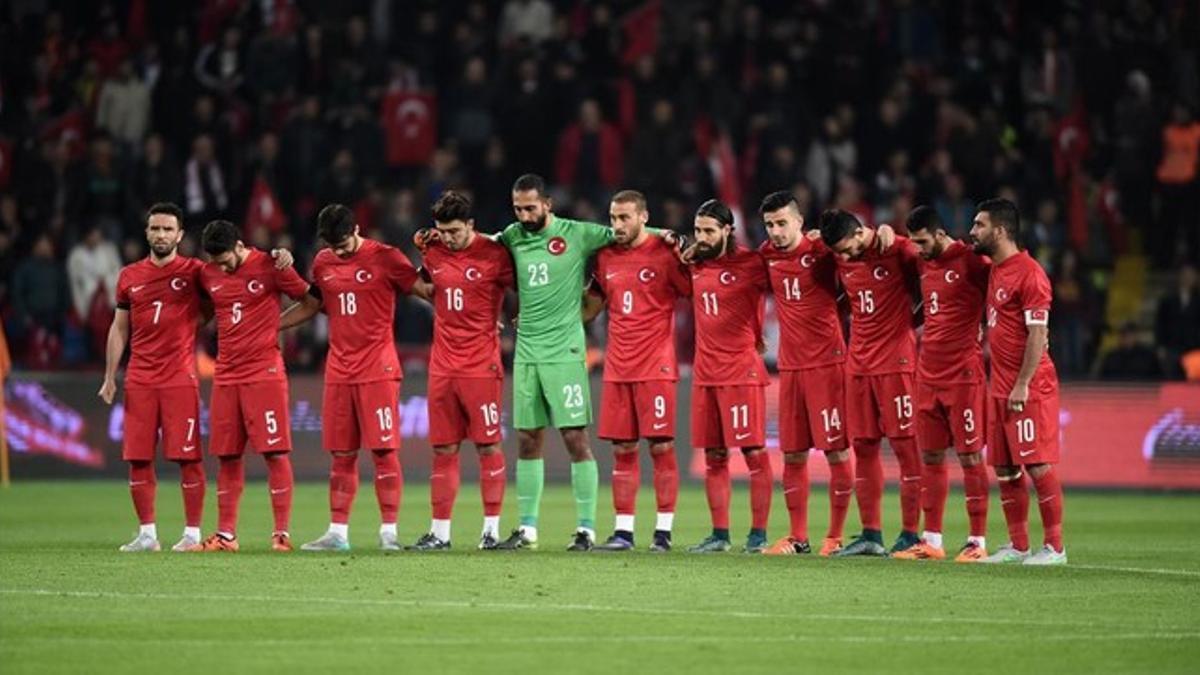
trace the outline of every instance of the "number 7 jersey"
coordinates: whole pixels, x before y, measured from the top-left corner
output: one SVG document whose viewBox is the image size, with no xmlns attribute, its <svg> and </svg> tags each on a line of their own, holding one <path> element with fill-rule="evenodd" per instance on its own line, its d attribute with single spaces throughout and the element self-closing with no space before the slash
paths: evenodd
<svg viewBox="0 0 1200 675">
<path fill-rule="evenodd" d="M 195 362 L 195 337 L 199 316 L 199 290 L 202 262 L 194 258 L 179 256 L 160 268 L 149 257 L 124 267 L 119 274 L 117 288 L 117 307 L 128 311 L 131 335 L 129 362 L 127 366 L 125 382 L 127 388 L 162 388 L 197 385 Z"/>
</svg>

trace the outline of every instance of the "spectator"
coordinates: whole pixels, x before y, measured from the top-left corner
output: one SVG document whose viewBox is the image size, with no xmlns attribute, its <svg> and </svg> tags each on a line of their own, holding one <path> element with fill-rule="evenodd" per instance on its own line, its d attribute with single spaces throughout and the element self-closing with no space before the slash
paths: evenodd
<svg viewBox="0 0 1200 675">
<path fill-rule="evenodd" d="M 1152 240 L 1159 245 L 1155 247 L 1156 257 L 1160 263 L 1171 264 L 1178 259 L 1195 260 L 1200 256 L 1200 184 L 1197 179 L 1198 162 L 1200 158 L 1200 121 L 1196 121 L 1187 105 L 1178 100 L 1172 108 L 1170 121 L 1164 126 L 1162 133 L 1163 156 L 1156 173 L 1159 186 L 1160 206 L 1159 231 Z"/>
<path fill-rule="evenodd" d="M 1141 381 L 1158 379 L 1162 374 L 1160 364 L 1153 348 L 1140 339 L 1138 326 L 1133 322 L 1128 322 L 1122 325 L 1118 335 L 1118 345 L 1104 357 L 1099 374 L 1101 379 L 1111 381 Z"/>
<path fill-rule="evenodd" d="M 198 82 L 203 86 L 214 93 L 227 96 L 235 94 L 244 82 L 245 59 L 243 51 L 241 30 L 232 24 L 223 31 L 220 42 L 206 45 L 199 50 L 195 63 L 195 75 Z"/>
<path fill-rule="evenodd" d="M 965 196 L 965 188 L 962 177 L 955 172 L 946 177 L 944 189 L 944 193 L 935 201 L 935 208 L 951 236 L 959 239 L 963 238 L 969 230 L 975 214 L 974 205 Z"/>
<path fill-rule="evenodd" d="M 178 164 L 168 156 L 169 152 L 160 134 L 152 134 L 146 138 L 141 155 L 127 184 L 128 193 L 127 202 L 130 210 L 126 218 L 126 226 L 123 238 L 141 238 L 145 212 L 154 202 L 167 201 L 178 203 L 182 200 L 182 178 Z"/>
<path fill-rule="evenodd" d="M 857 158 L 857 149 L 853 141 L 847 137 L 841 124 L 836 117 L 829 115 L 824 118 L 820 135 L 810 144 L 806 164 L 806 181 L 813 189 L 819 201 L 827 205 L 833 196 L 833 191 L 841 177 L 854 174 Z"/>
<path fill-rule="evenodd" d="M 72 302 L 77 316 L 81 318 L 89 317 L 91 304 L 100 296 L 109 308 L 115 307 L 117 279 L 121 268 L 121 261 L 116 245 L 104 237 L 104 232 L 100 227 L 94 226 L 88 229 L 79 243 L 73 247 L 67 258 L 67 270 L 71 287 Z"/>
<path fill-rule="evenodd" d="M 553 35 L 554 11 L 550 3 L 545 0 L 508 0 L 502 11 L 500 23 L 500 40 L 502 46 L 509 47 L 522 40 L 535 47 Z"/>
<path fill-rule="evenodd" d="M 654 106 L 651 120 L 639 128 L 631 144 L 625 171 L 626 181 L 630 186 L 647 194 L 652 203 L 657 203 L 658 199 L 679 186 L 681 171 L 691 152 L 690 141 L 685 129 L 681 128 L 676 119 L 674 106 L 669 99 L 659 99 Z"/>
<path fill-rule="evenodd" d="M 121 235 L 121 219 L 126 212 L 126 207 L 124 202 L 125 192 L 122 185 L 122 177 L 117 167 L 112 140 L 105 135 L 99 135 L 92 141 L 89 162 L 84 171 L 82 179 L 81 202 L 81 213 L 85 223 L 89 226 L 93 224 L 101 226 L 108 237 L 114 239 Z"/>
<path fill-rule="evenodd" d="M 1155 338 L 1164 371 L 1168 377 L 1179 378 L 1183 376 L 1181 357 L 1191 351 L 1200 349 L 1200 283 L 1195 265 L 1189 263 L 1181 266 L 1178 270 L 1175 287 L 1159 301 L 1155 323 Z"/>
<path fill-rule="evenodd" d="M 1060 373 L 1068 377 L 1080 376 L 1088 372 L 1091 335 L 1094 315 L 1097 309 L 1093 289 L 1073 250 L 1067 249 L 1061 255 L 1051 274 L 1053 297 L 1050 345 L 1055 364 Z"/>
<path fill-rule="evenodd" d="M 132 63 L 128 60 L 123 60 L 119 66 L 116 77 L 107 81 L 101 89 L 96 114 L 96 125 L 107 132 L 121 147 L 123 154 L 128 155 L 133 154 L 140 147 L 147 130 L 151 111 L 150 90 L 143 81 L 136 76 Z"/>
<path fill-rule="evenodd" d="M 623 164 L 623 150 L 620 135 L 614 126 L 603 120 L 598 102 L 589 98 L 580 105 L 578 122 L 567 128 L 560 137 L 556 162 L 557 182 L 594 203 L 607 202 L 607 193 L 616 189 L 622 178 Z"/>
<path fill-rule="evenodd" d="M 12 288 L 12 300 L 14 328 L 10 333 L 16 340 L 39 330 L 61 338 L 63 323 L 71 307 L 66 275 L 59 261 L 55 259 L 54 242 L 49 234 L 41 234 L 36 238 L 30 255 L 20 262 L 13 273 Z"/>
<path fill-rule="evenodd" d="M 298 110 L 284 128 L 282 135 L 282 151 L 285 169 L 288 173 L 288 182 L 295 192 L 295 198 L 300 199 L 305 197 L 314 198 L 317 192 L 318 182 L 323 172 L 327 149 L 328 135 L 320 116 L 321 108 L 320 99 L 315 95 L 310 94 L 304 98 Z"/>
<path fill-rule="evenodd" d="M 185 167 L 185 181 L 184 188 L 187 214 L 192 223 L 201 226 L 211 220 L 223 217 L 229 203 L 223 172 L 215 157 L 212 140 L 209 136 L 203 135 L 196 138 L 193 142 L 192 154 Z"/>
</svg>

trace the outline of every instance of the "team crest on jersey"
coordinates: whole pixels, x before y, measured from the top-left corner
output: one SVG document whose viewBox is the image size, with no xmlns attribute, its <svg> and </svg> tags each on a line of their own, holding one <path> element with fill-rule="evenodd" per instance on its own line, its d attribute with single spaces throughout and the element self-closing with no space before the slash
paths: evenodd
<svg viewBox="0 0 1200 675">
<path fill-rule="evenodd" d="M 657 277 L 656 272 L 652 269 L 648 267 L 644 267 L 639 270 L 637 274 L 638 280 L 644 283 L 648 283 Z"/>
<path fill-rule="evenodd" d="M 998 288 L 995 293 L 995 297 L 996 301 L 1002 303 L 1006 301 L 1009 297 L 1008 292 L 1003 288 Z"/>
<path fill-rule="evenodd" d="M 959 279 L 960 275 L 956 271 L 952 270 L 946 270 L 944 277 L 947 284 L 952 283 Z"/>
<path fill-rule="evenodd" d="M 473 266 L 470 266 L 465 269 L 464 274 L 464 278 L 468 281 L 476 281 L 480 279 L 482 275 L 479 269 Z"/>
<path fill-rule="evenodd" d="M 550 239 L 547 244 L 547 251 L 551 254 L 556 256 L 564 253 L 567 249 L 567 242 L 561 237 L 557 236 Z"/>
<path fill-rule="evenodd" d="M 805 268 L 811 268 L 815 263 L 815 257 L 811 254 L 804 254 L 800 260 L 800 264 Z"/>
<path fill-rule="evenodd" d="M 373 275 L 368 271 L 363 269 L 360 269 L 355 272 L 354 277 L 355 281 L 359 283 L 364 283 L 372 279 Z"/>
<path fill-rule="evenodd" d="M 890 276 L 890 272 L 886 268 L 882 266 L 876 266 L 872 272 L 872 276 L 877 280 L 882 280 Z"/>
<path fill-rule="evenodd" d="M 187 288 L 188 284 L 187 280 L 183 278 L 179 277 L 173 277 L 170 282 L 170 286 L 173 290 L 177 291 L 181 291 Z"/>
<path fill-rule="evenodd" d="M 263 283 L 257 279 L 253 279 L 248 282 L 246 287 L 248 292 L 252 294 L 257 294 L 263 291 L 264 287 Z"/>
<path fill-rule="evenodd" d="M 726 270 L 721 272 L 718 277 L 718 281 L 723 285 L 730 285 L 734 283 L 737 279 L 736 275 Z"/>
</svg>

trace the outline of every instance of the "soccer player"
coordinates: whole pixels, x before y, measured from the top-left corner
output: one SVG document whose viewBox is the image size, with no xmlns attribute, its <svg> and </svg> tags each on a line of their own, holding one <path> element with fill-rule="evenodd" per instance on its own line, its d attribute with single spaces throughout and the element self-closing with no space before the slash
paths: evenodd
<svg viewBox="0 0 1200 675">
<path fill-rule="evenodd" d="M 432 520 L 430 529 L 412 548 L 426 552 L 451 548 L 451 517 L 460 482 L 459 448 L 464 438 L 473 441 L 479 455 L 481 495 L 485 512 L 479 549 L 494 549 L 499 542 L 499 522 L 505 488 L 505 459 L 501 449 L 500 413 L 502 398 L 503 372 L 497 326 L 506 290 L 513 287 L 512 259 L 505 247 L 475 232 L 471 200 L 460 192 L 446 191 L 431 209 L 437 232 L 425 247 L 422 274 L 432 285 L 434 324 L 428 391 L 429 436 L 434 452 L 431 479 Z"/>
<path fill-rule="evenodd" d="M 918 206 L 907 218 L 907 229 L 921 256 L 921 288 L 924 318 L 924 332 L 917 363 L 917 442 L 922 458 L 922 506 L 926 523 L 920 543 L 893 555 L 901 559 L 943 559 L 942 526 L 949 484 L 945 460 L 947 449 L 955 448 L 963 473 L 965 500 L 970 526 L 968 541 L 956 557 L 957 562 L 974 562 L 987 557 L 985 536 L 988 504 L 988 480 L 982 452 L 985 445 L 985 382 L 980 329 L 990 261 L 974 252 L 969 245 L 951 238 L 937 211 L 928 206 Z"/>
<path fill-rule="evenodd" d="M 306 296 L 309 286 L 292 267 L 277 269 L 269 254 L 244 246 L 238 228 L 230 221 L 218 220 L 208 223 L 202 232 L 201 246 L 211 259 L 201 270 L 201 293 L 210 298 L 214 309 L 219 347 L 210 404 L 210 451 L 220 462 L 217 484 L 218 530 L 190 551 L 238 551 L 236 532 L 239 506 L 245 482 L 243 455 L 247 443 L 263 457 L 268 471 L 268 485 L 274 520 L 271 542 L 273 551 L 292 551 L 288 532 L 293 490 L 288 384 L 279 342 L 279 297 L 282 292 L 297 301 Z"/>
<path fill-rule="evenodd" d="M 1067 564 L 1067 555 L 1062 539 L 1063 490 L 1054 467 L 1059 460 L 1059 399 L 1057 373 L 1048 353 L 1048 322 L 1052 296 L 1047 274 L 1029 254 L 1019 248 L 1020 218 L 1016 205 L 1005 199 L 990 199 L 979 204 L 971 232 L 975 251 L 992 259 L 988 288 L 986 318 L 992 357 L 988 419 L 989 461 L 995 468 L 1000 488 L 1002 505 L 1011 540 L 984 561 L 991 563 L 1021 563 L 1033 565 Z M 1044 543 L 1042 549 L 1030 555 L 1028 524 L 1029 495 L 1024 475 L 1028 474 L 1033 481 L 1044 530 Z"/>
<path fill-rule="evenodd" d="M 765 387 L 770 383 L 761 355 L 765 295 L 770 286 L 763 258 L 758 252 L 737 245 L 733 238 L 734 217 L 728 206 L 712 198 L 699 206 L 693 225 L 696 241 L 684 255 L 694 263 L 692 278 L 696 344 L 693 371 L 692 444 L 705 449 L 706 474 L 705 485 L 712 523 L 712 534 L 688 550 L 697 553 L 723 552 L 731 549 L 729 526 L 730 481 L 728 450 L 740 447 L 750 474 L 751 527 L 743 551 L 760 554 L 767 545 L 766 533 L 774 480 L 765 447 Z"/>
<path fill-rule="evenodd" d="M 895 245 L 880 253 L 875 244 L 877 230 L 862 225 L 853 214 L 842 210 L 827 210 L 820 215 L 820 230 L 824 242 L 838 254 L 839 277 L 851 301 L 851 323 L 846 400 L 850 440 L 857 461 L 856 496 L 863 528 L 862 534 L 835 555 L 886 555 L 881 531 L 881 505 L 883 489 L 883 472 L 880 454 L 881 435 L 886 435 L 899 462 L 901 473 L 900 496 L 903 528 L 891 551 L 905 551 L 919 541 L 921 464 L 914 437 L 913 379 L 916 359 L 916 342 L 911 313 L 911 290 L 918 286 L 919 253 L 908 238 L 897 236 Z"/>
<path fill-rule="evenodd" d="M 381 516 L 379 539 L 381 550 L 401 550 L 395 530 L 403 483 L 398 453 L 400 438 L 396 423 L 399 384 L 402 374 L 394 342 L 395 294 L 412 292 L 418 279 L 417 271 L 401 250 L 361 236 L 352 211 L 342 204 L 326 205 L 318 214 L 318 237 L 329 247 L 316 254 L 311 272 L 313 281 L 305 300 L 286 309 L 281 318 L 280 329 L 290 328 L 311 318 L 323 306 L 329 318 L 329 348 L 326 362 L 322 412 L 322 444 L 332 456 L 330 483 L 331 523 L 325 535 L 300 547 L 309 551 L 349 551 L 348 520 L 359 483 L 358 449 L 370 448 L 375 464 L 375 489 Z"/>
<path fill-rule="evenodd" d="M 780 447 L 784 456 L 783 478 L 784 496 L 790 519 L 790 533 L 763 552 L 770 554 L 810 553 L 807 531 L 807 506 L 809 494 L 808 459 L 810 447 L 822 450 L 830 467 L 830 522 L 819 554 L 826 557 L 841 547 L 844 524 L 854 486 L 845 427 L 844 386 L 845 343 L 837 303 L 838 286 L 836 262 L 832 253 L 820 240 L 806 237 L 802 231 L 803 217 L 793 195 L 782 190 L 765 196 L 759 210 L 769 238 L 759 249 L 765 259 L 780 326 L 780 342 L 778 350 Z"/>
<path fill-rule="evenodd" d="M 679 478 L 674 442 L 678 372 L 675 350 L 674 309 L 677 298 L 691 295 L 691 279 L 671 244 L 647 231 L 648 214 L 644 195 L 634 190 L 616 192 L 610 203 L 610 220 L 616 244 L 598 252 L 592 290 L 602 300 L 609 318 L 598 435 L 613 442 L 614 460 L 612 484 L 616 531 L 597 550 L 620 551 L 633 549 L 635 509 L 639 480 L 638 442 L 642 437 L 648 440 L 658 510 L 651 551 L 669 552 Z M 585 319 L 590 319 L 600 308 L 599 300 L 585 309 Z"/>
<path fill-rule="evenodd" d="M 155 519 L 156 474 L 153 461 L 160 437 L 165 458 L 179 464 L 186 526 L 182 538 L 171 549 L 182 552 L 199 543 L 206 480 L 200 446 L 199 388 L 195 365 L 195 333 L 202 313 L 199 294 L 201 261 L 178 255 L 177 248 L 183 237 L 183 212 L 173 203 L 156 203 L 148 209 L 146 234 L 151 254 L 121 269 L 117 286 L 117 306 L 107 339 L 105 376 L 98 394 L 109 405 L 115 398 L 117 370 L 126 346 L 130 343 L 130 357 L 125 376 L 125 403 L 122 459 L 129 463 L 129 488 L 141 528 L 135 539 L 119 548 L 122 552 L 159 551 Z"/>
</svg>

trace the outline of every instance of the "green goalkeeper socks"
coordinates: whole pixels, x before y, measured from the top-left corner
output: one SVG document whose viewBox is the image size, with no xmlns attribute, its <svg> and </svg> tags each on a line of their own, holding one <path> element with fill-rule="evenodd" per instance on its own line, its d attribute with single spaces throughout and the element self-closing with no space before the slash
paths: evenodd
<svg viewBox="0 0 1200 675">
<path fill-rule="evenodd" d="M 527 460 L 518 458 L 517 467 L 517 489 L 519 504 L 519 511 L 520 525 L 537 528 L 539 512 L 544 485 L 544 459 Z M 593 492 L 593 514 L 595 491 L 594 487 Z M 593 461 L 593 475 L 595 475 L 595 470 Z"/>
<path fill-rule="evenodd" d="M 576 504 L 578 527 L 594 530 L 597 504 L 598 486 L 598 468 L 595 459 L 581 462 L 574 462 L 571 466 L 571 478 L 573 494 Z"/>
</svg>

